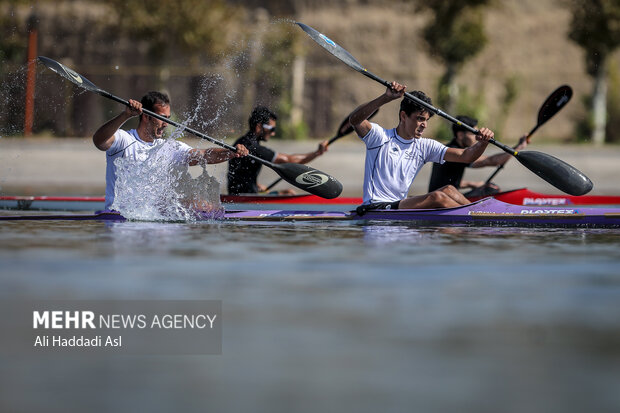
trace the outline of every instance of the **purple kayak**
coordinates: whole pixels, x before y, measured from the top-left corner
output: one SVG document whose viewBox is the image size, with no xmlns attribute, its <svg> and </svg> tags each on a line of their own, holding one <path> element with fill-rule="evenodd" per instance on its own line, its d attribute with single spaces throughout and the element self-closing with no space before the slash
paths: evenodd
<svg viewBox="0 0 620 413">
<path fill-rule="evenodd" d="M 456 224 L 498 226 L 590 227 L 620 227 L 620 208 L 569 207 L 563 206 L 524 206 L 505 203 L 492 198 L 486 198 L 470 204 L 454 208 L 397 210 L 372 210 L 361 216 L 354 212 L 291 210 L 239 210 L 227 211 L 219 220 L 260 221 L 317 221 L 324 220 L 413 222 L 437 224 Z M 74 214 L 50 215 L 13 215 L 1 216 L 0 220 L 94 220 L 125 221 L 120 213 L 102 212 L 95 214 L 78 215 Z M 213 215 L 201 217 L 205 220 L 213 220 Z"/>
<path fill-rule="evenodd" d="M 393 221 L 405 221 L 427 223 L 470 224 L 506 226 L 551 226 L 570 227 L 574 226 L 595 227 L 620 227 L 620 208 L 566 207 L 558 207 L 524 206 L 505 203 L 492 198 L 487 198 L 467 205 L 452 208 L 432 209 L 386 210 L 371 210 L 360 216 L 353 212 L 287 211 L 278 210 L 268 211 L 230 211 L 226 213 L 226 219 L 254 220 L 340 220 Z"/>
<path fill-rule="evenodd" d="M 505 203 L 494 198 L 486 198 L 470 204 L 454 208 L 434 209 L 398 210 L 380 210 L 370 211 L 364 215 L 362 219 L 373 220 L 419 221 L 441 223 L 453 223 L 476 224 L 504 226 L 555 226 L 620 227 L 620 208 L 606 208 L 555 206 L 524 206 Z"/>
</svg>

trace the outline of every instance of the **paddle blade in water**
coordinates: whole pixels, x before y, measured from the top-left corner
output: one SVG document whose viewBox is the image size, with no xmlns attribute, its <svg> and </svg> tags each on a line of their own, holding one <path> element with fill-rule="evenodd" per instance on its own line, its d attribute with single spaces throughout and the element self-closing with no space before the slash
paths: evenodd
<svg viewBox="0 0 620 413">
<path fill-rule="evenodd" d="M 342 191 L 342 184 L 337 180 L 328 174 L 302 164 L 291 163 L 273 164 L 272 169 L 285 180 L 293 185 L 310 193 L 328 199 L 332 199 L 338 197 Z"/>
<path fill-rule="evenodd" d="M 550 155 L 544 153 L 533 151 L 518 152 L 515 156 L 519 162 L 543 179 L 555 187 L 566 193 L 577 196 L 586 194 L 592 189 L 593 185 L 590 179 L 578 170 L 565 162 Z"/>
</svg>

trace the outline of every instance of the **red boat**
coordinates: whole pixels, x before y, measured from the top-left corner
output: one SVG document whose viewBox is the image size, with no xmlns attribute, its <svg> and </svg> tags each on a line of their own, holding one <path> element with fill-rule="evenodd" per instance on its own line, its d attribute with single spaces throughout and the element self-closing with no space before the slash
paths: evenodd
<svg viewBox="0 0 620 413">
<path fill-rule="evenodd" d="M 584 195 L 580 196 L 576 196 L 557 194 L 544 194 L 531 191 L 526 188 L 522 188 L 509 191 L 502 192 L 492 195 L 498 200 L 507 203 L 518 205 L 560 206 L 565 205 L 620 205 L 620 196 Z M 473 197 L 469 200 L 476 201 L 484 197 Z"/>
<path fill-rule="evenodd" d="M 220 198 L 222 203 L 236 203 L 267 204 L 303 204 L 348 205 L 359 205 L 363 202 L 361 197 L 339 197 L 331 199 L 325 199 L 318 196 L 309 194 L 289 195 L 267 195 L 254 194 L 250 195 L 221 195 Z"/>
</svg>

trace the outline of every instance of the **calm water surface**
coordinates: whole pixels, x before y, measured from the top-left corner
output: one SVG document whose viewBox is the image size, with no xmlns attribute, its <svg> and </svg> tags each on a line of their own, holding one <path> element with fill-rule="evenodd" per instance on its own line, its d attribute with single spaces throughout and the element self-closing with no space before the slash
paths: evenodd
<svg viewBox="0 0 620 413">
<path fill-rule="evenodd" d="M 412 411 L 431 412 L 620 412 L 620 230 L 451 227 L 324 222 L 270 223 L 147 223 L 59 222 L 0 222 L 0 293 L 4 298 L 71 299 L 222 299 L 224 332 L 222 356 L 64 356 L 10 357 L 1 354 L 0 411 L 64 411 L 395 412 Z"/>
</svg>

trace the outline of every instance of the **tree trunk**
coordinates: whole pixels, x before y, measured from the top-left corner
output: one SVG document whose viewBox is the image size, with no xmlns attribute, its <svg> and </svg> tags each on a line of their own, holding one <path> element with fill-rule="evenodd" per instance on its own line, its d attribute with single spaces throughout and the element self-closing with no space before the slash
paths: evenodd
<svg viewBox="0 0 620 413">
<path fill-rule="evenodd" d="M 598 67 L 596 75 L 592 100 L 593 127 L 592 138 L 592 143 L 597 146 L 601 145 L 605 143 L 605 132 L 607 120 L 607 110 L 606 106 L 607 98 L 607 89 L 606 66 L 607 59 L 603 58 Z"/>
<path fill-rule="evenodd" d="M 451 70 L 448 85 L 447 83 L 448 89 L 448 104 L 447 108 L 449 111 L 449 113 L 455 113 L 459 92 L 459 88 L 455 80 L 456 74 L 454 70 Z"/>
<path fill-rule="evenodd" d="M 247 60 L 241 69 L 244 70 L 248 80 L 243 88 L 243 113 L 249 114 L 257 104 L 268 105 L 268 103 L 260 100 L 257 82 L 260 80 L 256 78 L 256 64 L 260 58 L 263 51 L 263 39 L 269 24 L 269 15 L 267 11 L 261 7 L 255 10 L 254 20 L 258 29 L 253 32 L 252 39 L 248 44 L 245 53 L 247 53 Z"/>
</svg>

